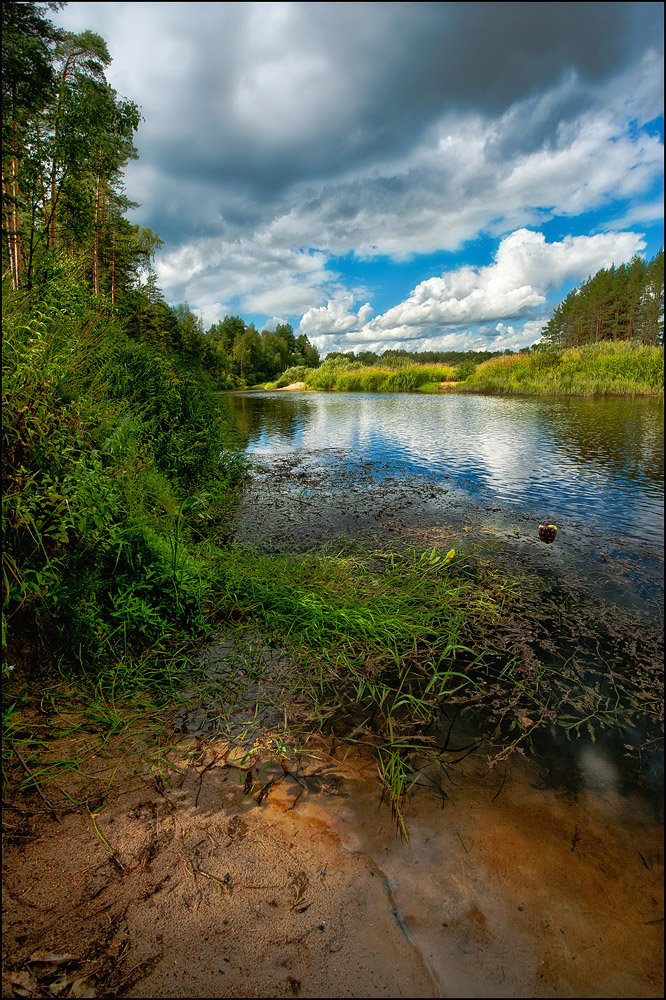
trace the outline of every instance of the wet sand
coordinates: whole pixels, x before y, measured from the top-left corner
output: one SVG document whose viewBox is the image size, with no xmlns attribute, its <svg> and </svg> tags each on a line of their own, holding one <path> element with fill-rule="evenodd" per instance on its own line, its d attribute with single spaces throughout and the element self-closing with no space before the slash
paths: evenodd
<svg viewBox="0 0 666 1000">
<path fill-rule="evenodd" d="M 15 976 L 31 968 L 53 983 L 44 967 L 24 964 L 39 949 L 77 957 L 57 968 L 95 988 L 75 995 L 146 997 L 658 997 L 663 995 L 663 859 L 660 823 L 642 798 L 619 795 L 613 773 L 590 762 L 588 790 L 575 793 L 545 787 L 535 765 L 518 756 L 491 769 L 483 756 L 467 759 L 426 786 L 413 789 L 405 809 L 411 844 L 399 841 L 389 807 L 380 798 L 374 766 L 364 755 L 320 744 L 289 764 L 289 774 L 278 764 L 254 765 L 251 772 L 232 763 L 228 744 L 211 741 L 191 756 L 174 749 L 169 778 L 128 776 L 114 785 L 94 820 L 82 810 L 62 816 L 62 826 L 44 816 L 31 836 L 17 836 L 4 847 L 3 970 Z M 5 978 L 3 996 L 15 995 Z"/>
<path fill-rule="evenodd" d="M 629 790 L 609 759 L 587 740 L 573 741 L 579 780 L 567 781 L 570 758 L 559 768 L 515 755 L 493 767 L 481 753 L 443 772 L 422 773 L 404 805 L 411 843 L 400 842 L 369 754 L 319 743 L 283 766 L 240 756 L 202 725 L 200 736 L 183 736 L 168 755 L 171 764 L 133 770 L 111 746 L 85 766 L 87 786 L 44 787 L 61 812 L 62 826 L 42 812 L 42 800 L 19 797 L 3 810 L 3 995 L 170 997 L 663 997 L 663 818 L 649 798 Z M 408 544 L 458 545 L 468 534 L 502 540 L 504 557 L 535 559 L 528 520 L 507 526 L 492 508 L 475 517 L 466 498 L 428 482 L 382 483 L 381 504 L 362 487 L 374 477 L 357 468 L 330 488 L 331 468 L 311 469 L 293 455 L 258 466 L 239 510 L 237 538 L 273 551 L 314 547 L 343 531 L 356 538 L 365 531 Z M 607 597 L 609 582 L 633 596 L 641 568 L 634 558 L 604 571 L 586 540 L 562 530 L 558 547 L 536 547 L 547 572 L 585 562 Z M 63 790 L 76 800 L 88 796 L 90 809 L 70 807 Z M 72 747 L 50 744 L 53 754 L 68 760 Z"/>
</svg>

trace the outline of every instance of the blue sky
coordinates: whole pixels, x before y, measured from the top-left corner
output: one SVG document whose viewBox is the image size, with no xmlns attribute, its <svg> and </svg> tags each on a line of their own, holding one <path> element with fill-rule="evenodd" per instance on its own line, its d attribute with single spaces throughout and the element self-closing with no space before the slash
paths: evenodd
<svg viewBox="0 0 666 1000">
<path fill-rule="evenodd" d="M 638 253 L 651 258 L 663 244 L 663 6 L 659 3 L 76 3 L 67 4 L 53 19 L 68 30 L 92 29 L 106 40 L 113 60 L 107 78 L 120 94 L 140 105 L 144 119 L 136 140 L 140 158 L 126 170 L 127 195 L 141 205 L 131 215 L 165 240 L 154 264 L 168 303 L 188 302 L 207 326 L 230 313 L 264 328 L 285 320 L 316 343 L 322 355 L 333 350 L 515 349 L 535 341 L 560 298 L 589 275 Z"/>
</svg>

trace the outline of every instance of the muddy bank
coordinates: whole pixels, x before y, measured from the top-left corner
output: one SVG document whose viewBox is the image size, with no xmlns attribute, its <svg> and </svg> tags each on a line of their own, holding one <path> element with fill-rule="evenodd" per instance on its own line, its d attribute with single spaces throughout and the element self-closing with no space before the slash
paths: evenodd
<svg viewBox="0 0 666 1000">
<path fill-rule="evenodd" d="M 254 662 L 244 665 L 232 640 L 213 651 L 206 702 L 195 688 L 161 739 L 129 754 L 112 739 L 97 748 L 50 739 L 50 756 L 62 762 L 76 757 L 78 770 L 43 785 L 63 821 L 58 825 L 39 799 L 13 792 L 4 810 L 3 995 L 170 997 L 338 997 L 657 997 L 663 995 L 663 819 L 590 739 L 573 740 L 576 762 L 529 761 L 516 754 L 492 766 L 482 752 L 454 766 L 417 774 L 403 808 L 411 843 L 401 843 L 367 749 L 321 743 L 285 746 L 300 709 L 270 687 Z M 340 453 L 331 447 L 312 466 L 303 455 L 287 455 L 257 464 L 240 506 L 235 537 L 270 551 L 304 551 L 326 543 L 390 541 L 396 547 L 460 547 L 468 537 L 503 558 L 505 568 L 523 566 L 548 578 L 581 570 L 584 587 L 635 610 L 630 647 L 618 631 L 615 660 L 636 670 L 638 639 L 650 618 L 655 563 L 650 552 L 629 552 L 570 521 L 560 524 L 557 546 L 540 546 L 533 515 L 474 504 L 453 483 L 384 475 L 362 461 L 340 471 Z M 600 659 L 597 615 L 581 662 L 585 668 Z M 230 750 L 229 739 L 247 739 L 248 732 L 273 753 Z M 542 640 L 543 615 L 535 635 Z"/>
<path fill-rule="evenodd" d="M 63 812 L 62 823 L 4 812 L 3 828 L 16 827 L 3 852 L 5 890 L 3 904 L 4 996 L 14 996 L 11 983 L 32 970 L 36 985 L 68 977 L 84 981 L 69 995 L 147 997 L 380 997 L 662 997 L 663 857 L 659 824 L 641 798 L 619 795 L 611 773 L 590 767 L 589 787 L 581 792 L 545 788 L 536 766 L 518 757 L 493 769 L 481 754 L 443 773 L 421 776 L 406 805 L 411 844 L 397 839 L 389 807 L 381 803 L 373 765 L 363 754 L 321 743 L 281 763 L 235 762 L 226 742 L 179 743 L 162 774 L 126 775 L 91 811 Z M 38 949 L 72 958 L 52 968 L 29 963 Z"/>
</svg>

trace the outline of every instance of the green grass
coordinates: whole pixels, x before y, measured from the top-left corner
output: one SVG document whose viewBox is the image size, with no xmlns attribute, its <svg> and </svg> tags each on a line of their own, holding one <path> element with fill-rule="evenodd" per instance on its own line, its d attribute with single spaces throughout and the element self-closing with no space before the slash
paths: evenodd
<svg viewBox="0 0 666 1000">
<path fill-rule="evenodd" d="M 600 343 L 562 350 L 548 349 L 527 354 L 508 355 L 483 362 L 457 391 L 515 394 L 554 394 L 588 396 L 616 395 L 621 396 L 663 396 L 664 376 L 664 348 L 624 341 Z"/>
<path fill-rule="evenodd" d="M 615 395 L 624 396 L 663 395 L 664 348 L 624 341 L 605 342 L 561 350 L 551 348 L 493 358 L 477 366 L 469 360 L 457 368 L 439 365 L 405 364 L 397 368 L 355 365 L 344 359 L 334 359 L 329 363 L 324 361 L 318 369 L 291 369 L 274 382 L 266 384 L 266 388 L 279 388 L 296 381 L 304 381 L 308 388 L 326 391 L 353 392 L 416 392 L 437 394 L 440 382 L 457 382 L 454 392 L 494 392 L 502 394 L 553 394 L 591 396 Z"/>
<path fill-rule="evenodd" d="M 536 729 L 557 725 L 571 738 L 625 725 L 630 733 L 635 720 L 649 716 L 657 725 L 661 677 L 656 654 L 651 668 L 639 649 L 630 678 L 602 671 L 603 655 L 612 663 L 623 654 L 599 654 L 605 624 L 536 581 L 508 579 L 469 553 L 464 558 L 434 548 L 425 552 L 361 549 L 349 543 L 323 552 L 270 556 L 250 548 L 217 550 L 206 600 L 210 626 L 198 645 L 212 644 L 220 629 L 234 650 L 229 669 L 215 676 L 207 675 L 192 643 L 174 650 L 175 637 L 165 636 L 163 644 L 113 660 L 96 677 L 63 668 L 63 681 L 46 686 L 37 700 L 12 676 L 6 694 L 4 728 L 9 740 L 19 747 L 39 784 L 77 788 L 78 802 L 129 769 L 168 768 L 168 719 L 175 706 L 207 708 L 231 724 L 240 708 L 279 709 L 299 701 L 300 712 L 273 731 L 272 745 L 278 749 L 318 733 L 334 736 L 373 755 L 401 835 L 408 836 L 403 813 L 404 796 L 425 767 L 449 767 L 462 755 L 430 734 L 460 710 L 471 713 L 472 727 L 490 742 L 486 752 L 503 755 L 528 741 Z M 32 783 L 19 769 L 7 741 L 2 763 L 11 790 L 27 790 Z M 589 651 L 571 653 L 571 636 L 592 635 Z M 610 636 L 622 635 L 621 623 L 611 622 Z M 253 760 L 257 754 L 249 747 L 238 752 Z M 627 642 L 636 631 L 631 624 L 625 628 Z M 581 680 L 581 669 L 591 671 L 590 680 Z"/>
<path fill-rule="evenodd" d="M 399 392 L 416 391 L 426 384 L 453 380 L 455 376 L 454 369 L 450 367 L 433 365 L 409 365 L 396 369 L 378 366 L 364 367 L 328 367 L 325 362 L 319 369 L 312 370 L 305 375 L 304 379 L 307 386 L 315 389 L 344 392 Z"/>
<path fill-rule="evenodd" d="M 439 394 L 440 390 L 440 382 L 428 382 L 418 387 L 417 391 L 424 394 Z"/>
<path fill-rule="evenodd" d="M 427 728 L 461 707 L 482 711 L 509 747 L 521 742 L 536 726 L 561 725 L 568 734 L 613 725 L 629 701 L 636 716 L 654 714 L 655 686 L 649 669 L 622 683 L 604 676 L 596 686 L 581 687 L 580 677 L 541 642 L 547 618 L 559 630 L 566 616 L 559 605 L 453 552 L 399 552 L 349 547 L 304 555 L 268 556 L 256 550 L 220 546 L 246 464 L 230 440 L 222 415 L 223 400 L 197 371 L 171 356 L 126 337 L 112 316 L 99 314 L 95 303 L 80 299 L 66 285 L 42 302 L 6 295 L 3 304 L 3 678 L 3 775 L 11 789 L 21 791 L 76 774 L 85 801 L 92 758 L 110 754 L 105 780 L 113 782 L 121 757 L 132 768 L 167 766 L 163 740 L 170 707 L 214 698 L 228 719 L 248 697 L 284 705 L 290 695 L 307 703 L 301 726 L 363 742 L 373 754 L 403 835 L 401 800 L 424 760 L 449 765 L 450 752 L 429 742 Z M 573 352 L 545 352 L 498 359 L 466 374 L 466 387 L 478 390 L 492 384 L 517 387 L 497 391 L 532 391 L 529 386 L 634 386 L 663 384 L 663 350 L 620 344 Z M 430 365 L 357 368 L 339 359 L 316 370 L 292 370 L 283 377 L 338 391 L 431 391 L 457 374 L 451 368 Z M 211 682 L 195 664 L 197 654 L 222 628 L 239 643 L 249 630 L 288 648 L 287 664 L 277 680 L 260 655 L 239 655 L 229 678 Z M 572 616 L 568 634 L 589 634 L 590 623 Z"/>
</svg>

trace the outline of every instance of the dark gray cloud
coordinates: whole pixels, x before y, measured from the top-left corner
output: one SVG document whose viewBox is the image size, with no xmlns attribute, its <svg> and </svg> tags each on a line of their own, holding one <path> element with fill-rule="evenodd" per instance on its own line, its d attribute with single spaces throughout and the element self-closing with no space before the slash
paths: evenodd
<svg viewBox="0 0 666 1000">
<path fill-rule="evenodd" d="M 642 126 L 663 111 L 663 6 L 656 3 L 119 3 L 71 3 L 56 18 L 76 31 L 89 27 L 105 36 L 114 59 L 109 78 L 118 91 L 141 104 L 145 120 L 138 135 L 140 159 L 126 170 L 128 195 L 142 204 L 135 217 L 158 232 L 166 244 L 158 259 L 158 275 L 170 302 L 186 298 L 213 321 L 232 299 L 244 310 L 294 316 L 309 314 L 321 335 L 321 323 L 352 337 L 365 302 L 329 265 L 335 256 L 403 258 L 442 250 L 455 251 L 482 235 L 502 238 L 523 227 L 537 227 L 553 217 L 572 219 L 615 203 L 614 216 L 627 229 L 637 220 L 654 219 L 659 201 L 654 182 L 663 171 L 663 145 Z M 381 334 L 398 340 L 398 326 Z"/>
<path fill-rule="evenodd" d="M 146 118 L 139 139 L 141 154 L 174 184 L 212 186 L 236 192 L 219 205 L 220 215 L 244 221 L 237 203 L 268 205 L 298 182 L 330 180 L 349 170 L 400 156 L 422 141 L 442 116 L 476 114 L 489 123 L 489 152 L 497 160 L 534 148 L 593 103 L 596 88 L 634 62 L 647 45 L 659 45 L 663 30 L 663 6 L 655 3 L 411 3 L 303 3 L 71 4 L 70 8 L 108 8 L 99 15 L 108 28 L 110 46 L 129 89 L 137 77 Z M 127 44 L 150 16 L 156 19 L 150 36 L 143 39 L 142 66 L 127 65 Z M 518 102 L 527 102 L 523 114 L 494 134 L 490 123 Z M 145 203 L 150 223 L 157 227 L 163 206 Z M 555 87 L 558 98 L 547 104 L 534 98 Z M 172 205 L 176 217 L 168 219 L 169 238 L 176 236 L 178 208 Z"/>
</svg>

